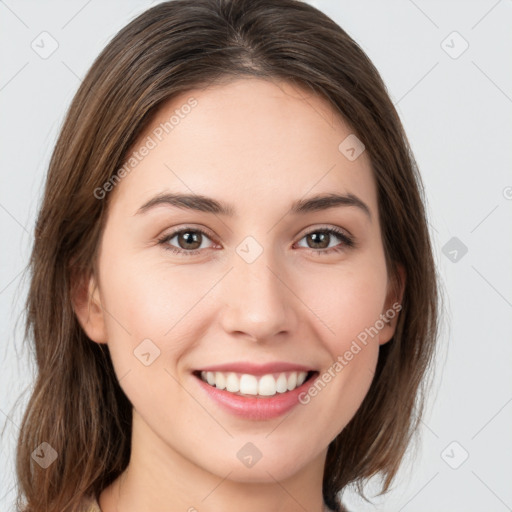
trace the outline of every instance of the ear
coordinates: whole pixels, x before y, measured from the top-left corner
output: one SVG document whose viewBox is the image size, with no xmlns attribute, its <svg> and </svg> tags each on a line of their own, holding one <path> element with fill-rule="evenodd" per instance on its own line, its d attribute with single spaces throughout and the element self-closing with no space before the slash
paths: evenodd
<svg viewBox="0 0 512 512">
<path fill-rule="evenodd" d="M 89 338 L 98 343 L 107 343 L 107 336 L 105 324 L 105 316 L 101 301 L 100 294 L 96 279 L 92 273 L 90 276 L 83 275 L 74 280 L 72 291 L 72 303 L 75 314 L 81 326 Z"/>
<path fill-rule="evenodd" d="M 404 267 L 399 263 L 397 266 L 397 274 L 389 281 L 385 304 L 381 316 L 384 322 L 384 327 L 380 330 L 379 337 L 379 344 L 384 344 L 391 340 L 396 331 L 396 327 L 402 305 L 403 296 L 405 288 L 406 274 Z"/>
</svg>

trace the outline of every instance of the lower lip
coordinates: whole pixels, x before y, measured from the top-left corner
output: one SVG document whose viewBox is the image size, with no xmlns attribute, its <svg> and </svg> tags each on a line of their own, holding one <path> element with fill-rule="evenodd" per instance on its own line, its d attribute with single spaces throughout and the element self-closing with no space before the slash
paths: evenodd
<svg viewBox="0 0 512 512">
<path fill-rule="evenodd" d="M 307 390 L 318 375 L 317 373 L 294 390 L 283 393 L 277 393 L 271 396 L 259 398 L 257 397 L 237 395 L 225 390 L 221 390 L 208 384 L 198 377 L 194 376 L 199 383 L 202 389 L 215 401 L 222 407 L 234 415 L 253 420 L 266 420 L 278 417 L 286 413 L 300 403 L 298 399 L 299 395 Z"/>
</svg>

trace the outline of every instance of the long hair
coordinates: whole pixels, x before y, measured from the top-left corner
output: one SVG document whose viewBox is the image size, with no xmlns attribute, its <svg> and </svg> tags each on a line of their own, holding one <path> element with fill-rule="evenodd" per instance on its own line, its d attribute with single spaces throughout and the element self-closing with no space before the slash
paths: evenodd
<svg viewBox="0 0 512 512">
<path fill-rule="evenodd" d="M 433 358 L 438 327 L 438 286 L 426 218 L 423 184 L 401 123 L 378 71 L 355 41 L 331 19 L 310 5 L 297 0 L 176 0 L 155 5 L 132 21 L 113 38 L 93 64 L 72 101 L 51 158 L 29 266 L 30 284 L 27 301 L 26 336 L 34 346 L 38 374 L 21 425 L 17 448 L 18 509 L 28 512 L 75 512 L 85 494 L 96 496 L 123 472 L 129 462 L 132 407 L 117 381 L 107 346 L 89 340 L 74 314 L 71 298 L 76 277 L 93 273 L 110 196 L 100 201 L 93 192 L 115 176 L 131 148 L 163 103 L 190 89 L 245 76 L 285 80 L 317 94 L 328 101 L 367 148 L 378 193 L 378 210 L 388 273 L 398 280 L 397 265 L 404 266 L 406 277 L 402 306 L 393 340 L 381 346 L 375 375 L 368 393 L 353 419 L 329 445 L 323 479 L 323 497 L 332 510 L 344 510 L 338 494 L 350 484 L 358 485 L 376 474 L 383 478 L 382 492 L 389 488 L 421 416 L 426 389 L 424 385 Z M 42 443 L 47 443 L 58 455 L 53 464 L 43 470 L 30 455 Z"/>
</svg>

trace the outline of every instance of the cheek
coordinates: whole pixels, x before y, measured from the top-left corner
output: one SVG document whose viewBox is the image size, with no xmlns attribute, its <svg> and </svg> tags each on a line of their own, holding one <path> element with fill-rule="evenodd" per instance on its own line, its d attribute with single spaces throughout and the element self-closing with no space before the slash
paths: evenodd
<svg viewBox="0 0 512 512">
<path fill-rule="evenodd" d="M 199 276 L 191 267 L 163 265 L 157 262 L 146 262 L 142 257 L 136 260 L 124 259 L 119 256 L 110 260 L 104 259 L 102 282 L 103 296 L 109 348 L 116 373 L 123 389 L 138 411 L 153 410 L 153 414 L 166 414 L 159 409 L 172 397 L 180 397 L 180 385 L 169 375 L 175 375 L 175 364 L 201 337 L 202 322 L 201 317 L 201 299 L 214 284 L 213 276 Z M 148 403 L 152 404 L 148 410 Z"/>
<path fill-rule="evenodd" d="M 323 293 L 310 293 L 307 299 L 320 320 L 315 322 L 316 336 L 322 343 L 322 348 L 327 351 L 326 366 L 320 370 L 320 375 L 302 398 L 302 402 L 309 411 L 309 417 L 323 418 L 324 428 L 322 435 L 331 440 L 346 426 L 356 413 L 371 386 L 379 354 L 379 340 L 378 331 L 375 326 L 380 317 L 385 298 L 387 278 L 384 267 L 376 262 L 363 270 L 344 271 L 332 276 L 330 280 L 316 281 L 329 284 L 323 287 Z M 323 438 L 319 437 L 315 440 L 320 444 Z"/>
<path fill-rule="evenodd" d="M 323 347 L 329 354 L 328 366 L 322 369 L 323 381 L 329 389 L 329 400 L 344 407 L 347 419 L 354 413 L 364 398 L 372 381 L 379 354 L 379 333 L 384 325 L 380 316 L 383 311 L 387 288 L 387 273 L 384 260 L 363 258 L 350 268 L 349 265 L 335 273 L 331 272 L 328 279 L 324 276 L 310 276 L 303 292 L 307 302 L 315 313 L 319 321 L 315 322 L 316 337 L 322 341 Z M 322 284 L 322 294 L 317 290 L 306 295 L 306 289 L 315 290 L 311 286 L 314 281 Z"/>
<path fill-rule="evenodd" d="M 362 344 L 379 346 L 379 329 L 375 329 L 376 324 L 382 329 L 380 318 L 385 301 L 387 284 L 387 274 L 384 262 L 376 260 L 367 263 L 363 260 L 353 265 L 348 265 L 334 272 L 330 269 L 325 275 L 309 275 L 304 284 L 302 295 L 304 301 L 314 312 L 318 319 L 318 337 L 322 339 L 329 350 L 333 359 L 350 349 L 353 341 L 357 340 Z M 312 285 L 321 283 L 321 289 Z"/>
<path fill-rule="evenodd" d="M 109 321 L 109 325 L 118 332 L 115 323 L 122 323 L 134 339 L 154 338 L 160 340 L 180 331 L 185 323 L 189 322 L 199 301 L 213 285 L 215 280 L 211 274 L 202 276 L 196 269 L 179 265 L 175 266 L 152 262 L 147 263 L 139 259 L 134 262 L 117 260 L 116 265 L 110 265 L 103 283 L 105 303 L 118 322 Z"/>
<path fill-rule="evenodd" d="M 105 303 L 108 344 L 116 374 L 120 380 L 130 374 L 121 384 L 133 404 L 137 404 L 145 392 L 156 398 L 157 402 L 164 399 L 152 388 L 168 390 L 164 396 L 176 395 L 177 385 L 169 376 L 169 372 L 175 375 L 179 361 L 203 339 L 212 319 L 211 310 L 205 311 L 206 304 L 211 304 L 207 296 L 218 280 L 218 275 L 210 269 L 199 270 L 198 266 L 172 265 L 167 262 L 146 261 L 145 258 L 125 259 L 120 256 L 105 262 L 102 286 L 104 294 L 101 300 Z"/>
</svg>

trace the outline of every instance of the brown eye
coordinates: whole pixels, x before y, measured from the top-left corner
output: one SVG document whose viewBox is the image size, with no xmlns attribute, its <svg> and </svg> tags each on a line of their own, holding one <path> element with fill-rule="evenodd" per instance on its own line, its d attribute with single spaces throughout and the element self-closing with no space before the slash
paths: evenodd
<svg viewBox="0 0 512 512">
<path fill-rule="evenodd" d="M 334 252 L 341 251 L 347 248 L 355 247 L 355 240 L 340 230 L 333 228 L 324 228 L 322 229 L 317 229 L 306 234 L 301 240 L 306 240 L 306 248 L 314 250 L 317 249 L 314 253 L 323 254 L 328 254 L 334 251 Z M 341 243 L 330 245 L 332 241 L 337 239 Z"/>
<path fill-rule="evenodd" d="M 159 244 L 163 245 L 164 248 L 178 254 L 190 255 L 194 255 L 200 252 L 201 249 L 208 248 L 207 246 L 201 247 L 206 240 L 211 240 L 207 233 L 200 229 L 185 228 L 174 232 L 159 239 Z"/>
<path fill-rule="evenodd" d="M 192 231 L 182 231 L 176 235 L 178 242 L 179 246 L 184 249 L 193 250 L 197 249 L 201 246 L 202 234 L 198 232 Z"/>
<path fill-rule="evenodd" d="M 328 247 L 331 235 L 325 232 L 316 232 L 306 235 L 306 239 L 311 243 L 310 248 L 324 249 Z"/>
</svg>

